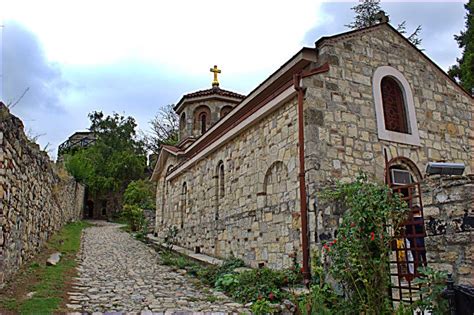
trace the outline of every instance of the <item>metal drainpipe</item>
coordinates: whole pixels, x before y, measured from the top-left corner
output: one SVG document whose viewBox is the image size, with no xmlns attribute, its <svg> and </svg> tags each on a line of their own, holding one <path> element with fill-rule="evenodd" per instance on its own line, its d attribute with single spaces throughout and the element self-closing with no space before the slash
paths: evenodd
<svg viewBox="0 0 474 315">
<path fill-rule="evenodd" d="M 298 103 L 297 107 L 298 121 L 298 134 L 299 156 L 299 181 L 301 221 L 302 226 L 301 229 L 303 260 L 303 276 L 305 284 L 309 285 L 311 277 L 309 262 L 309 251 L 308 228 L 307 201 L 305 179 L 305 162 L 304 139 L 304 125 L 303 104 L 305 89 L 300 84 L 303 75 L 299 73 L 293 76 L 293 81 L 294 87 L 298 94 Z"/>
</svg>

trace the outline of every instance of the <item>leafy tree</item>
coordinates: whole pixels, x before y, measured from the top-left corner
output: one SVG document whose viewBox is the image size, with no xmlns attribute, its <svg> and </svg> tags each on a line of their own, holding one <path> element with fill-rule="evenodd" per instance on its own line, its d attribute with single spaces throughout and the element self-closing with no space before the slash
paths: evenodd
<svg viewBox="0 0 474 315">
<path fill-rule="evenodd" d="M 465 6 L 467 11 L 466 18 L 466 31 L 461 31 L 460 35 L 456 35 L 454 36 L 460 48 L 464 49 L 462 57 L 457 59 L 458 64 L 451 67 L 448 72 L 450 76 L 459 81 L 462 86 L 471 93 L 474 86 L 474 14 L 473 16 L 474 8 L 474 0 L 470 0 Z"/>
<path fill-rule="evenodd" d="M 352 29 L 358 29 L 368 27 L 379 23 L 379 13 L 383 12 L 380 5 L 380 0 L 360 0 L 358 5 L 351 8 L 356 14 L 354 18 L 354 21 L 347 25 L 346 26 Z M 422 28 L 420 24 L 407 38 L 410 42 L 416 46 L 420 45 L 422 40 L 419 36 Z M 406 21 L 404 21 L 398 25 L 397 29 L 401 34 L 406 35 Z"/>
<path fill-rule="evenodd" d="M 179 121 L 178 116 L 173 109 L 174 105 L 170 104 L 163 107 L 155 116 L 150 122 L 151 128 L 151 135 L 145 135 L 146 148 L 156 154 L 160 151 L 162 145 L 174 145 L 178 142 L 179 134 Z"/>
<path fill-rule="evenodd" d="M 96 138 L 96 142 L 91 146 L 77 151 L 66 156 L 65 161 L 66 167 L 73 176 L 79 181 L 87 185 L 90 191 L 97 194 L 115 193 L 123 191 L 130 181 L 143 177 L 145 168 L 146 161 L 144 147 L 142 142 L 136 140 L 136 123 L 133 117 L 126 118 L 115 113 L 111 116 L 104 117 L 103 112 L 94 112 L 88 115 L 92 123 L 90 129 L 94 134 Z"/>
<path fill-rule="evenodd" d="M 137 180 L 131 182 L 127 187 L 124 193 L 124 204 L 134 205 L 138 206 L 143 209 L 155 209 L 155 204 L 154 191 L 155 193 L 154 185 L 148 180 Z"/>
</svg>

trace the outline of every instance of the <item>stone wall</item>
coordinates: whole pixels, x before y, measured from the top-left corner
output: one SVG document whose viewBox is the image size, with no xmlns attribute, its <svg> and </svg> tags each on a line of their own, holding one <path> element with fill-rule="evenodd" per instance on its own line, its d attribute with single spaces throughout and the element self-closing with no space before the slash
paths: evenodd
<svg viewBox="0 0 474 315">
<path fill-rule="evenodd" d="M 207 129 L 208 129 L 223 117 L 221 111 L 224 108 L 228 107 L 233 108 L 235 105 L 235 101 L 232 102 L 219 100 L 207 100 L 204 102 L 195 102 L 186 105 L 180 114 L 180 140 L 183 140 L 190 136 L 199 137 L 201 133 L 199 118 L 197 116 L 200 108 L 206 108 L 209 114 L 208 119 Z M 184 118 L 184 121 L 181 120 Z"/>
<path fill-rule="evenodd" d="M 321 241 L 333 238 L 343 210 L 336 207 L 321 208 L 316 197 L 318 192 L 338 180 L 351 182 L 361 170 L 373 180 L 384 183 L 386 163 L 385 158 L 389 160 L 403 157 L 411 161 L 409 166 L 415 181 L 420 182 L 424 177 L 423 171 L 427 163 L 437 161 L 458 162 L 466 165 L 465 175 L 471 173 L 472 152 L 469 137 L 473 127 L 472 98 L 467 95 L 438 68 L 386 24 L 374 28 L 324 40 L 318 43 L 318 59 L 307 70 L 329 63 L 329 71 L 305 77 L 302 84 L 306 91 L 304 98 L 306 181 L 309 203 L 309 218 L 312 247 L 319 245 Z M 234 138 L 194 164 L 169 182 L 162 176 L 159 180 L 157 194 L 157 232 L 162 233 L 173 224 L 180 228 L 179 245 L 192 249 L 196 247 L 208 254 L 224 257 L 232 253 L 253 266 L 263 263 L 276 268 L 289 266 L 292 254 L 296 252 L 301 262 L 300 231 L 301 224 L 298 196 L 298 158 L 296 104 L 294 100 L 280 106 L 275 112 L 269 113 L 247 130 L 243 130 Z M 373 84 L 374 74 L 382 67 L 388 67 L 401 74 L 408 86 L 414 115 L 408 118 L 417 128 L 399 139 L 417 134 L 418 140 L 410 143 L 381 138 L 378 127 L 375 96 L 379 85 Z M 220 160 L 225 164 L 225 198 L 219 199 L 220 182 L 218 168 Z M 175 166 L 185 162 L 170 155 L 165 171 L 171 164 Z"/>
<path fill-rule="evenodd" d="M 422 194 L 423 212 L 426 235 L 425 240 L 426 254 L 428 266 L 438 270 L 446 271 L 453 274 L 456 283 L 474 285 L 474 175 L 467 176 L 435 176 L 424 178 L 420 183 Z M 319 202 L 311 206 L 310 223 L 312 227 L 311 240 L 311 246 L 313 250 L 321 250 L 321 243 L 335 238 L 338 226 L 341 221 L 345 209 L 336 204 L 325 204 Z"/>
<path fill-rule="evenodd" d="M 463 163 L 466 167 L 464 174 L 471 174 L 472 149 L 469 138 L 473 128 L 472 99 L 408 43 L 387 26 L 382 26 L 375 30 L 358 32 L 335 39 L 329 39 L 320 43 L 318 66 L 327 62 L 330 66 L 329 72 L 305 78 L 302 84 L 307 88 L 305 98 L 306 165 L 308 192 L 310 198 L 309 215 L 311 242 L 313 247 L 333 238 L 344 209 L 319 204 L 317 193 L 325 187 L 333 185 L 336 180 L 347 182 L 352 181 L 359 171 L 364 171 L 373 181 L 384 182 L 386 160 L 404 158 L 410 165 L 399 163 L 401 168 L 409 170 L 416 182 L 425 183 L 425 170 L 428 162 L 442 161 Z M 407 81 L 411 91 L 420 144 L 415 144 L 380 139 L 375 106 L 375 94 L 379 86 L 373 84 L 374 74 L 379 68 L 388 66 L 399 72 Z M 467 244 L 472 243 L 472 232 L 461 232 L 452 237 L 438 236 L 429 243 L 435 246 L 431 252 L 431 260 L 448 264 L 463 282 L 466 278 L 466 264 L 472 264 L 472 248 Z M 455 222 L 460 220 L 468 203 L 472 201 L 472 187 L 453 184 L 447 194 L 458 197 L 459 205 L 449 202 L 439 207 L 440 221 L 447 222 L 446 213 L 457 211 Z M 424 191 L 428 213 L 435 208 L 429 208 L 437 201 L 430 195 L 442 189 L 443 181 L 433 181 L 427 184 L 432 189 Z M 450 254 L 442 254 L 442 244 L 448 247 Z M 455 249 L 460 255 L 453 257 Z M 470 187 L 471 199 L 467 192 Z M 462 210 L 455 210 L 462 205 Z"/>
<path fill-rule="evenodd" d="M 38 145 L 29 141 L 25 135 L 23 124 L 20 119 L 10 114 L 4 104 L 0 103 L 0 245 L 0 285 L 13 276 L 20 266 L 37 253 L 54 232 L 58 231 L 64 224 L 81 218 L 83 206 L 85 189 L 63 170 L 51 162 L 47 154 L 39 149 Z"/>
<path fill-rule="evenodd" d="M 423 183 L 423 196 L 425 225 L 427 236 L 425 240 L 427 251 L 427 260 L 429 265 L 434 268 L 453 273 L 456 283 L 474 285 L 474 176 L 466 177 L 443 177 L 431 178 Z"/>
<path fill-rule="evenodd" d="M 473 101 L 444 74 L 401 37 L 388 27 L 382 26 L 369 32 L 358 32 L 341 38 L 322 42 L 319 51 L 319 63 L 329 62 L 330 66 L 329 72 L 305 78 L 303 84 L 307 89 L 305 99 L 307 182 L 311 185 L 310 193 L 334 179 L 349 181 L 360 171 L 364 171 L 375 179 L 383 181 L 385 168 L 384 149 L 388 150 L 388 159 L 402 156 L 410 159 L 416 164 L 419 170 L 424 170 L 428 162 L 441 161 L 465 163 L 466 167 L 465 174 L 471 174 L 470 162 L 474 158 L 470 149 L 469 136 L 473 129 Z M 387 65 L 400 72 L 408 81 L 412 92 L 420 143 L 415 145 L 379 139 L 374 97 L 375 89 L 380 88 L 373 85 L 373 77 L 376 70 Z"/>
<path fill-rule="evenodd" d="M 297 143 L 296 103 L 294 98 L 242 133 L 213 153 L 199 161 L 185 172 L 168 182 L 161 178 L 157 186 L 157 231 L 162 237 L 170 226 L 176 226 L 179 230 L 178 239 L 179 245 L 191 249 L 196 249 L 211 256 L 228 257 L 233 254 L 252 266 L 264 265 L 276 268 L 289 267 L 293 261 L 291 257 L 295 252 L 300 253 L 300 221 L 298 206 Z M 224 167 L 223 193 L 220 192 L 219 163 L 223 163 Z M 176 165 L 176 159 L 169 159 L 165 170 L 172 164 Z"/>
</svg>

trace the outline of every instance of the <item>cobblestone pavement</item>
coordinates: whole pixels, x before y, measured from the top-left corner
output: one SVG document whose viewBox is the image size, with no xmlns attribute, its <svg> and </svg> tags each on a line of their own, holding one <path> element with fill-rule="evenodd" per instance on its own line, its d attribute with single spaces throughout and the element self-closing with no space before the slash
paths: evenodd
<svg viewBox="0 0 474 315">
<path fill-rule="evenodd" d="M 174 271 L 168 266 L 160 265 L 159 256 L 155 251 L 146 245 L 134 239 L 127 233 L 120 230 L 120 225 L 104 222 L 95 222 L 96 226 L 86 228 L 83 233 L 78 269 L 79 275 L 74 284 L 72 292 L 69 292 L 69 302 L 68 307 L 71 312 L 121 312 L 141 314 L 164 313 L 168 314 L 197 312 L 206 313 L 249 313 L 241 304 L 233 302 L 222 293 L 213 291 L 205 287 L 199 287 L 194 284 L 198 281 L 189 276 Z"/>
</svg>

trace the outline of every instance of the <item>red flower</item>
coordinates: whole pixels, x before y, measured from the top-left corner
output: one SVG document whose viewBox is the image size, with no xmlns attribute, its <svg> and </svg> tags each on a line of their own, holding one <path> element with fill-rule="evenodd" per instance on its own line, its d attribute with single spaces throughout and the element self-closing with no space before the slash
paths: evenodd
<svg viewBox="0 0 474 315">
<path fill-rule="evenodd" d="M 323 245 L 323 246 L 325 250 L 329 252 L 330 251 L 330 247 L 326 244 Z"/>
<path fill-rule="evenodd" d="M 355 227 L 356 225 L 353 221 L 350 225 L 351 227 Z"/>
<path fill-rule="evenodd" d="M 373 232 L 371 232 L 370 235 L 370 240 L 373 241 L 374 241 L 375 237 L 375 233 Z"/>
<path fill-rule="evenodd" d="M 272 291 L 271 293 L 270 291 L 269 296 L 269 300 L 272 301 L 273 301 L 275 297 Z"/>
</svg>

